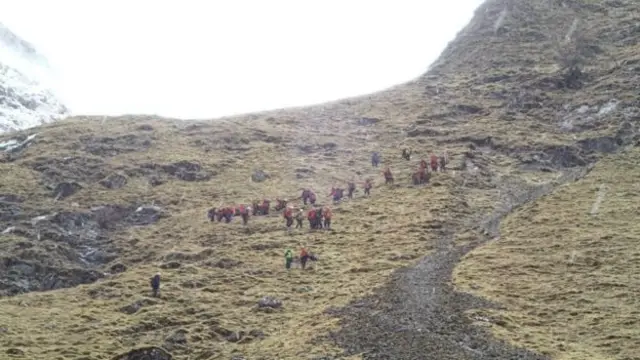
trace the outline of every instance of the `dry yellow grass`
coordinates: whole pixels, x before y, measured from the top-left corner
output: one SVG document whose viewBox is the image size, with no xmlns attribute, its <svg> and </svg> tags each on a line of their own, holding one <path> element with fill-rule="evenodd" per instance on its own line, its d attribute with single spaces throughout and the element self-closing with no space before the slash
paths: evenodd
<svg viewBox="0 0 640 360">
<path fill-rule="evenodd" d="M 207 358 L 241 352 L 250 358 L 300 358 L 337 352 L 330 344 L 310 345 L 310 341 L 336 326 L 336 320 L 322 313 L 330 306 L 341 306 L 383 284 L 389 273 L 428 252 L 434 241 L 428 235 L 408 236 L 408 224 L 427 223 L 449 209 L 451 202 L 448 187 L 408 188 L 409 169 L 416 163 L 393 165 L 400 187 L 381 186 L 381 168 L 371 169 L 368 152 L 354 149 L 374 145 L 343 132 L 332 136 L 331 130 L 341 126 L 339 122 L 325 122 L 319 136 L 300 141 L 304 144 L 334 142 L 339 155 L 334 158 L 315 151 L 303 158 L 288 141 L 306 132 L 287 123 L 291 135 L 261 118 L 247 124 L 225 121 L 200 123 L 142 120 L 128 122 L 115 119 L 103 124 L 93 120 L 62 122 L 39 130 L 40 142 L 27 150 L 23 158 L 5 167 L 14 169 L 3 177 L 2 193 L 10 191 L 27 197 L 27 202 L 42 208 L 61 206 L 75 211 L 106 203 L 155 202 L 167 207 L 172 216 L 150 227 L 136 228 L 117 234 L 113 240 L 122 251 L 121 261 L 129 267 L 126 272 L 94 284 L 42 293 L 32 293 L 2 300 L 0 323 L 9 330 L 2 337 L 3 347 L 23 349 L 28 358 L 74 358 L 78 357 L 105 358 L 133 347 L 162 344 L 165 337 L 179 328 L 188 331 L 190 354 Z M 65 148 L 75 143 L 79 134 L 114 137 L 124 134 L 142 135 L 135 129 L 143 123 L 154 127 L 152 148 L 110 157 L 103 166 L 115 169 L 124 166 L 134 167 L 142 162 L 196 161 L 205 168 L 216 168 L 221 174 L 206 182 L 171 181 L 158 187 L 149 187 L 143 179 L 132 178 L 122 189 L 112 190 L 90 183 L 79 193 L 62 202 L 56 202 L 37 186 L 37 173 L 16 164 L 27 164 L 37 156 L 60 158 L 73 155 L 92 158 L 89 154 Z M 335 207 L 334 231 L 309 232 L 307 228 L 287 234 L 280 214 L 253 218 L 246 229 L 236 220 L 230 224 L 207 222 L 206 212 L 209 207 L 225 204 L 247 203 L 254 199 L 298 196 L 300 187 L 311 186 L 318 194 L 320 203 L 329 204 L 328 190 L 352 178 L 362 181 L 365 177 L 375 177 L 377 185 L 369 198 L 364 198 L 360 189 L 356 199 Z M 131 316 L 118 309 L 149 296 L 148 279 L 164 263 L 175 258 L 183 265 L 179 268 L 163 270 L 162 299 Z M 236 142 L 247 134 L 262 131 L 260 137 L 280 136 L 286 139 L 272 144 L 252 139 L 241 154 L 222 149 L 208 152 L 192 143 L 198 140 L 214 146 L 226 137 Z M 313 270 L 284 269 L 284 250 L 291 247 L 296 253 L 304 243 L 322 259 Z M 223 327 L 235 331 L 261 330 L 268 336 L 264 340 L 239 344 L 218 340 L 210 327 L 218 323 Z M 254 311 L 253 306 L 266 294 L 284 301 L 284 311 L 266 314 Z M 251 183 L 250 174 L 257 168 L 265 170 L 272 178 L 264 183 Z M 243 265 L 223 270 L 210 265 L 221 259 L 239 260 Z M 313 180 L 296 179 L 295 168 L 314 168 Z M 422 210 L 423 197 L 426 193 L 433 202 L 428 211 Z M 447 184 L 452 174 L 436 174 L 435 179 Z M 388 147 L 383 153 L 386 158 L 397 157 Z M 267 245 L 267 250 L 256 250 L 258 245 Z M 194 135 L 187 135 L 190 124 Z"/>
<path fill-rule="evenodd" d="M 495 301 L 505 306 L 505 311 L 477 311 L 472 316 L 479 318 L 494 318 L 492 329 L 497 336 L 528 348 L 552 355 L 554 359 L 569 360 L 596 359 L 632 359 L 640 355 L 640 314 L 637 297 L 640 287 L 640 243 L 640 229 L 637 224 L 639 192 L 637 179 L 640 173 L 637 160 L 640 152 L 636 149 L 620 155 L 608 157 L 598 164 L 587 177 L 576 183 L 559 188 L 556 192 L 525 207 L 506 219 L 502 226 L 501 238 L 468 254 L 456 270 L 456 284 L 461 288 Z"/>
<path fill-rule="evenodd" d="M 493 212 L 509 183 L 545 183 L 559 174 L 522 169 L 522 163 L 580 140 L 613 135 L 637 107 L 633 76 L 639 48 L 628 29 L 635 24 L 635 2 L 628 0 L 609 10 L 585 1 L 571 7 L 557 2 L 516 1 L 505 21 L 506 35 L 492 29 L 505 4 L 491 0 L 446 51 L 432 73 L 380 93 L 318 106 L 273 111 L 204 122 L 167 120 L 142 116 L 99 119 L 81 117 L 27 131 L 39 133 L 36 143 L 11 163 L 0 163 L 0 193 L 23 195 L 25 212 L 32 216 L 60 210 L 81 211 L 102 204 L 159 204 L 171 215 L 152 226 L 128 229 L 112 234 L 110 239 L 127 271 L 92 284 L 42 293 L 30 293 L 0 300 L 0 346 L 31 359 L 106 359 L 135 347 L 161 344 L 176 330 L 187 330 L 187 346 L 171 350 L 177 359 L 228 359 L 233 354 L 243 354 L 249 359 L 302 359 L 341 352 L 332 343 L 311 341 L 337 327 L 337 320 L 324 314 L 327 308 L 345 305 L 384 284 L 393 270 L 412 263 L 435 248 L 437 234 L 428 226 L 432 223 L 449 225 L 458 244 L 474 242 L 479 236 L 459 220 Z M 587 192 L 580 188 L 592 179 L 567 187 L 535 206 L 549 208 L 535 216 L 540 226 L 532 227 L 530 211 L 524 211 L 504 224 L 503 239 L 472 254 L 459 271 L 457 283 L 481 285 L 485 295 L 505 301 L 508 330 L 495 328 L 500 337 L 560 356 L 589 359 L 635 356 L 633 340 L 621 340 L 631 325 L 621 316 L 600 321 L 593 316 L 580 319 L 559 308 L 577 308 L 585 297 L 596 310 L 617 313 L 605 301 L 614 291 L 592 298 L 585 261 L 604 244 L 622 245 L 634 233 L 584 245 L 602 231 L 588 227 L 606 220 L 620 192 L 610 191 L 595 218 L 585 215 L 598 181 L 588 187 L 590 199 L 574 203 Z M 333 232 L 284 231 L 281 216 L 253 219 L 246 230 L 236 220 L 233 224 L 209 223 L 205 217 L 208 207 L 246 203 L 258 198 L 297 197 L 302 187 L 313 187 L 323 204 L 331 187 L 352 178 L 362 182 L 367 176 L 377 179 L 371 196 L 336 206 Z M 92 160 L 100 171 L 119 172 L 152 162 L 165 164 L 186 159 L 217 173 L 209 182 L 185 182 L 174 179 L 152 188 L 144 178 L 131 176 L 123 189 L 106 189 L 91 179 L 80 179 L 84 189 L 67 199 L 55 202 L 31 165 L 39 156 L 50 162 L 73 156 L 86 159 L 69 164 L 69 172 L 81 173 Z M 582 20 L 579 31 L 602 51 L 587 60 L 588 80 L 581 89 L 556 88 L 551 84 L 561 78 L 555 57 L 553 37 L 563 37 L 576 16 Z M 409 177 L 419 158 L 447 149 L 453 171 L 435 175 L 433 182 L 441 186 L 408 187 Z M 297 251 L 299 244 L 307 244 L 322 259 L 314 270 L 285 272 L 283 254 L 287 246 Z M 216 326 L 235 331 L 261 330 L 267 337 L 247 343 L 229 343 L 214 332 Z M 379 151 L 395 173 L 398 186 L 381 186 L 380 169 L 370 168 L 370 152 Z M 148 277 L 172 261 L 181 266 L 163 270 L 162 299 L 149 300 Z M 283 300 L 283 311 L 268 313 L 252 311 L 257 301 L 266 294 Z M 25 239 L 4 234 L 0 241 L 0 255 L 10 257 Z M 55 256 L 56 243 L 30 240 L 35 253 Z M 100 143 L 115 154 L 91 155 L 83 142 L 99 143 L 102 136 L 113 140 Z M 118 310 L 141 299 L 150 302 L 131 316 Z M 266 183 L 252 183 L 249 178 L 256 168 L 272 175 Z M 409 163 L 398 159 L 402 146 L 417 150 L 416 158 Z M 494 144 L 470 151 L 469 142 L 491 136 Z M 631 167 L 617 183 L 609 178 L 611 189 L 625 186 L 635 170 Z M 598 166 L 620 169 L 632 159 L 626 156 Z M 567 281 L 583 294 L 554 294 Z M 519 281 L 507 288 L 498 284 L 482 285 L 488 279 L 502 279 L 508 285 L 510 276 Z M 619 248 L 614 246 L 600 259 L 602 272 Z M 374 127 L 356 124 L 362 116 L 381 119 Z M 226 259 L 243 262 L 235 267 L 221 268 L 211 265 Z M 598 113 L 609 101 L 618 100 L 618 108 L 608 113 Z M 624 230 L 626 212 L 610 222 Z M 557 262 L 543 244 L 563 252 Z M 620 338 L 606 339 L 604 323 Z M 540 271 L 563 270 L 567 279 Z M 467 160 L 478 166 L 477 171 L 461 165 Z M 575 122 L 569 131 L 561 127 L 568 119 Z M 626 250 L 619 261 L 628 261 L 633 253 Z M 572 266 L 561 256 L 574 253 Z M 544 268 L 523 268 L 530 261 Z M 590 176 L 606 176 L 598 167 Z M 574 229 L 562 217 L 576 221 Z M 311 172 L 306 178 L 297 168 Z M 582 330 L 585 323 L 595 331 Z"/>
</svg>

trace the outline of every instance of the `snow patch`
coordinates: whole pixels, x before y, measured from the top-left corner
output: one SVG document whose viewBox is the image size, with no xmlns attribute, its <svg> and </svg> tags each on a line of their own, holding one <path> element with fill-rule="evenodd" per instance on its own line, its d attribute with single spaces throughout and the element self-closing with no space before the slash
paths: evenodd
<svg viewBox="0 0 640 360">
<path fill-rule="evenodd" d="M 616 109 L 618 102 L 616 99 L 611 100 L 602 106 L 598 112 L 598 115 L 601 116 L 608 114 Z"/>
<path fill-rule="evenodd" d="M 45 57 L 37 52 L 29 43 L 21 39 L 0 23 L 0 133 L 30 128 L 61 119 L 69 115 L 69 111 L 56 96 L 53 89 L 55 83 L 53 74 Z"/>
</svg>

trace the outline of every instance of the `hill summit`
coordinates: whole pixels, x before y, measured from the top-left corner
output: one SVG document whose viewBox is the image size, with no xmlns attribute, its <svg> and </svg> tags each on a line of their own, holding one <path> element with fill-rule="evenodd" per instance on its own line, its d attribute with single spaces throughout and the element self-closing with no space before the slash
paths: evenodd
<svg viewBox="0 0 640 360">
<path fill-rule="evenodd" d="M 32 359 L 525 359 L 630 359 L 637 355 L 638 311 L 633 302 L 640 287 L 635 214 L 639 106 L 636 89 L 640 65 L 638 7 L 630 0 L 555 0 L 549 1 L 487 0 L 427 73 L 413 81 L 375 94 L 315 106 L 270 111 L 208 121 L 181 121 L 150 116 L 76 117 L 1 137 L 0 188 L 1 225 L 0 340 L 1 356 Z M 229 222 L 208 218 L 220 209 L 263 203 L 270 199 L 269 214 L 253 214 L 245 226 L 238 215 Z M 415 184 L 411 179 L 432 155 L 446 157 L 445 170 L 430 170 L 427 184 Z M 287 229 L 277 199 L 304 210 L 303 227 Z M 306 216 L 311 209 L 331 208 L 331 229 L 310 229 Z M 331 192 L 355 182 L 354 196 L 334 203 Z M 304 270 L 298 265 L 301 246 L 316 256 Z M 316 194 L 316 206 L 302 203 L 305 188 Z M 159 296 L 152 295 L 150 278 L 160 272 Z M 395 177 L 386 185 L 381 172 L 388 167 Z M 285 268 L 287 248 L 294 253 L 293 267 Z M 374 180 L 370 195 L 363 193 L 366 179 Z M 380 167 L 372 166 L 372 153 L 380 153 Z"/>
<path fill-rule="evenodd" d="M 69 115 L 69 111 L 56 96 L 53 90 L 44 85 L 40 77 L 51 71 L 48 61 L 45 56 L 38 52 L 33 45 L 21 38 L 0 22 L 0 53 L 2 54 L 0 62 L 0 132 L 12 131 L 29 128 L 60 119 Z"/>
</svg>

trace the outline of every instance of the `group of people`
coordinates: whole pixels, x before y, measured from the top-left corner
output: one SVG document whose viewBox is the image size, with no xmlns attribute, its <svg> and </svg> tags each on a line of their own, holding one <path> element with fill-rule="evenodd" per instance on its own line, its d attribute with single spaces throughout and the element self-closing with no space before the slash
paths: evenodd
<svg viewBox="0 0 640 360">
<path fill-rule="evenodd" d="M 235 216 L 240 216 L 244 225 L 248 223 L 250 215 L 258 216 L 269 214 L 271 202 L 265 198 L 262 202 L 256 201 L 250 205 L 240 205 L 209 209 L 207 215 L 209 220 L 230 223 Z M 305 206 L 310 203 L 311 207 L 306 214 L 310 229 L 331 229 L 332 211 L 329 206 L 315 206 L 317 198 L 315 193 L 309 189 L 303 189 L 300 199 Z M 443 155 L 439 156 L 432 154 L 429 159 L 429 163 L 422 159 L 416 172 L 411 175 L 414 185 L 427 183 L 431 175 L 427 172 L 445 171 L 448 160 L 446 150 Z M 291 231 L 295 219 L 296 228 L 303 228 L 305 216 L 304 209 L 295 207 L 289 204 L 287 199 L 276 199 L 275 211 L 282 211 L 287 231 Z M 347 188 L 332 187 L 330 194 L 334 204 L 340 203 L 346 194 L 347 198 L 352 199 L 356 189 L 356 182 L 352 180 L 347 183 Z M 309 252 L 306 247 L 301 247 L 299 256 L 300 268 L 305 269 L 308 261 L 318 261 L 317 256 Z M 156 273 L 150 280 L 153 296 L 159 296 L 160 280 L 160 273 Z M 291 249 L 286 249 L 284 254 L 285 260 L 285 268 L 290 269 L 295 259 Z M 364 195 L 369 197 L 374 182 L 369 178 L 363 183 Z M 386 184 L 394 182 L 394 178 L 388 165 L 383 172 Z M 382 159 L 378 152 L 374 152 L 371 157 L 372 167 L 378 167 Z M 411 160 L 412 150 L 404 148 L 400 157 L 406 160 Z"/>
<path fill-rule="evenodd" d="M 319 261 L 316 255 L 308 251 L 307 247 L 302 246 L 300 252 L 298 259 L 301 267 L 304 271 L 309 260 L 310 261 Z M 285 267 L 288 271 L 294 262 L 294 258 L 293 251 L 289 248 L 287 248 L 284 253 L 285 261 Z"/>
<path fill-rule="evenodd" d="M 307 213 L 306 217 L 309 223 L 310 229 L 325 229 L 329 230 L 331 227 L 332 212 L 329 206 L 323 207 L 312 207 Z M 296 223 L 295 229 L 302 228 L 305 216 L 302 208 L 295 209 L 291 204 L 286 209 L 283 214 L 287 231 L 290 231 L 295 219 Z"/>
<path fill-rule="evenodd" d="M 207 214 L 210 221 L 216 220 L 220 223 L 223 219 L 227 224 L 231 222 L 234 216 L 240 216 L 244 225 L 248 224 L 250 215 L 257 216 L 269 214 L 271 204 L 270 200 L 265 199 L 261 202 L 255 201 L 251 205 L 241 205 L 210 209 Z M 430 178 L 429 169 L 433 172 L 440 171 L 445 171 L 448 159 L 446 152 L 442 156 L 431 155 L 429 165 L 424 159 L 420 161 L 420 165 L 417 171 L 412 174 L 412 181 L 414 185 L 427 184 Z M 288 205 L 288 200 L 276 199 L 275 211 L 283 211 L 286 229 L 290 231 L 295 219 L 297 228 L 302 228 L 304 217 L 303 211 L 301 208 L 294 212 L 294 208 Z M 327 207 L 323 208 L 314 207 L 307 212 L 307 217 L 311 229 L 330 228 L 331 220 L 331 211 Z M 340 203 L 346 194 L 347 198 L 352 199 L 356 190 L 356 182 L 352 180 L 347 183 L 347 188 L 332 187 L 329 195 L 335 205 Z M 304 188 L 300 197 L 304 205 L 310 204 L 315 207 L 317 198 L 315 192 Z M 394 184 L 394 178 L 388 165 L 383 172 L 385 184 Z M 362 184 L 365 196 L 370 196 L 373 185 L 373 180 L 369 178 Z M 372 167 L 378 167 L 382 158 L 378 152 L 374 152 L 371 157 Z M 405 148 L 402 152 L 401 157 L 407 160 L 411 159 L 413 150 Z"/>
</svg>

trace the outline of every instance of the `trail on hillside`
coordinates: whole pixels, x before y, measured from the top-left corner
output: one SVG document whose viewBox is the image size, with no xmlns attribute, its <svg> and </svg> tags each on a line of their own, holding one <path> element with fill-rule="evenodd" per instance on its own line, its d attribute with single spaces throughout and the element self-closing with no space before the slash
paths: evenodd
<svg viewBox="0 0 640 360">
<path fill-rule="evenodd" d="M 557 186 L 580 179 L 589 172 L 591 166 L 565 170 L 560 178 L 553 182 L 529 188 L 518 188 L 511 184 L 501 184 L 502 193 L 511 194 L 504 197 L 490 216 L 483 218 L 476 214 L 467 218 L 459 230 L 475 229 L 484 235 L 472 243 L 458 246 L 454 242 L 456 231 L 442 229 L 435 252 L 421 260 L 415 267 L 398 271 L 387 286 L 371 296 L 356 302 L 343 309 L 329 311 L 342 318 L 342 329 L 330 335 L 332 341 L 344 349 L 348 355 L 362 354 L 364 359 L 515 359 L 540 360 L 549 358 L 524 349 L 516 348 L 495 339 L 483 328 L 473 325 L 465 313 L 469 309 L 499 307 L 497 305 L 465 293 L 457 292 L 451 284 L 453 269 L 465 254 L 486 242 L 499 236 L 500 221 L 515 209 L 551 192 Z M 456 189 L 463 197 L 465 189 Z"/>
</svg>

